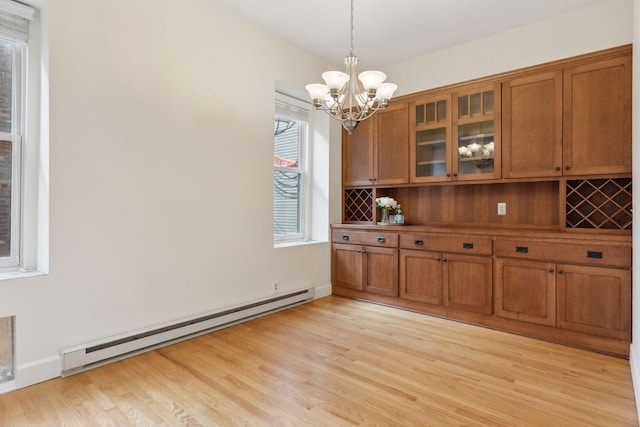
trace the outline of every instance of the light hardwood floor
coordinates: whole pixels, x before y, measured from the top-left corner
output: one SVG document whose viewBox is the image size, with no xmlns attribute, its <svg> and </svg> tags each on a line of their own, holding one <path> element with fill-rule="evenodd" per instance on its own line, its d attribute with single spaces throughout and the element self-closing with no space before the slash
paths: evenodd
<svg viewBox="0 0 640 427">
<path fill-rule="evenodd" d="M 0 426 L 126 426 L 130 425 L 245 426 L 514 426 L 638 426 L 628 361 L 402 310 L 336 297 L 330 297 L 63 379 L 58 379 L 0 395 Z"/>
</svg>

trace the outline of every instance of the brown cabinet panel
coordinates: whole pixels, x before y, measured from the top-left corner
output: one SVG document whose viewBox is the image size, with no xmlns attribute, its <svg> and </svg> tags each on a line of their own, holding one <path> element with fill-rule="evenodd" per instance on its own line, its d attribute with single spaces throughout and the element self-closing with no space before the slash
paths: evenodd
<svg viewBox="0 0 640 427">
<path fill-rule="evenodd" d="M 489 314 L 492 314 L 492 259 L 487 257 L 458 255 L 454 254 L 443 254 L 443 276 L 445 295 L 445 305 L 450 308 Z"/>
<path fill-rule="evenodd" d="M 408 106 L 405 102 L 398 104 L 392 104 L 384 110 L 377 112 L 370 118 L 360 122 L 350 135 L 343 130 L 343 186 L 402 184 L 408 183 L 409 154 L 408 121 Z"/>
<path fill-rule="evenodd" d="M 435 305 L 443 305 L 443 287 L 441 257 L 440 253 L 424 251 L 400 250 L 400 297 L 406 299 L 413 300 Z"/>
<path fill-rule="evenodd" d="M 398 234 L 382 232 L 368 232 L 344 230 L 332 230 L 332 241 L 338 243 L 342 243 L 354 245 L 364 245 L 388 247 L 398 247 Z"/>
<path fill-rule="evenodd" d="M 333 272 L 332 283 L 336 286 L 358 290 L 363 290 L 363 281 L 364 267 L 362 253 L 362 247 L 356 245 L 338 244 L 333 244 L 332 255 Z"/>
<path fill-rule="evenodd" d="M 564 175 L 627 173 L 631 171 L 631 55 L 581 65 L 564 70 Z"/>
<path fill-rule="evenodd" d="M 405 184 L 409 182 L 409 172 L 408 113 L 408 104 L 396 104 L 376 113 L 375 121 L 374 150 L 373 158 L 374 164 L 374 176 L 376 185 L 397 184 Z"/>
<path fill-rule="evenodd" d="M 555 264 L 551 263 L 504 259 L 495 259 L 495 314 L 501 317 L 551 326 L 556 325 L 556 291 Z"/>
<path fill-rule="evenodd" d="M 372 120 L 366 120 L 359 123 L 350 135 L 343 129 L 343 182 L 345 186 L 371 185 L 374 176 L 373 165 L 373 158 L 374 148 L 373 144 L 374 130 L 374 125 Z"/>
<path fill-rule="evenodd" d="M 368 292 L 381 294 L 391 296 L 398 296 L 398 249 L 371 247 L 364 247 L 365 255 L 364 259 L 366 264 L 366 275 L 365 290 Z"/>
<path fill-rule="evenodd" d="M 627 245 L 607 245 L 597 242 L 591 243 L 553 242 L 536 240 L 496 239 L 495 244 L 495 252 L 496 256 L 548 261 L 578 263 L 590 265 L 627 267 L 631 265 L 631 247 Z"/>
<path fill-rule="evenodd" d="M 400 248 L 427 250 L 447 252 L 455 252 L 464 254 L 485 255 L 492 255 L 492 238 L 484 236 L 462 235 L 428 234 L 402 234 L 400 237 Z"/>
<path fill-rule="evenodd" d="M 627 270 L 580 266 L 559 264 L 557 277 L 558 283 L 557 309 L 558 327 L 591 334 L 620 339 L 630 339 L 631 323 L 631 273 Z"/>
<path fill-rule="evenodd" d="M 503 83 L 503 113 L 502 117 L 503 135 L 503 166 L 502 173 L 504 178 L 562 176 L 562 70 L 516 79 Z"/>
</svg>

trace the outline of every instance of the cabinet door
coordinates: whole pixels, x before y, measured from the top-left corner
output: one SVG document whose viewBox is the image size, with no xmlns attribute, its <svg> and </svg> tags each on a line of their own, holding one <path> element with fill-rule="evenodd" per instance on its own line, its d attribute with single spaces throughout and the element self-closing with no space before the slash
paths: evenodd
<svg viewBox="0 0 640 427">
<path fill-rule="evenodd" d="M 507 178 L 562 176 L 562 71 L 557 71 L 516 79 L 503 83 L 502 121 L 503 131 L 502 156 L 503 160 L 502 177 Z"/>
<path fill-rule="evenodd" d="M 434 252 L 400 250 L 400 296 L 405 299 L 413 300 L 427 303 L 435 305 L 443 305 L 443 288 L 441 254 Z"/>
<path fill-rule="evenodd" d="M 389 296 L 398 296 L 398 249 L 374 247 L 364 247 L 365 258 L 363 257 L 365 264 L 365 290 L 368 292 L 381 294 Z"/>
<path fill-rule="evenodd" d="M 460 89 L 454 96 L 454 107 L 453 148 L 451 152 L 452 178 L 459 181 L 466 180 L 492 179 L 501 178 L 501 87 L 499 83 L 491 84 Z"/>
<path fill-rule="evenodd" d="M 374 132 L 374 124 L 372 119 L 361 121 L 350 135 L 343 129 L 343 186 L 372 185 L 374 176 L 373 165 L 373 156 L 374 146 L 373 142 Z"/>
<path fill-rule="evenodd" d="M 451 94 L 445 94 L 418 100 L 411 103 L 410 108 L 410 130 L 411 134 L 410 153 L 410 182 L 434 182 L 451 180 L 451 126 L 452 122 L 451 111 Z"/>
<path fill-rule="evenodd" d="M 551 326 L 556 326 L 556 281 L 555 264 L 551 263 L 498 258 L 495 262 L 495 313 L 500 317 Z"/>
<path fill-rule="evenodd" d="M 335 286 L 358 290 L 363 290 L 363 277 L 364 273 L 363 257 L 362 252 L 364 247 L 357 245 L 340 244 L 334 243 L 332 246 L 332 284 Z"/>
<path fill-rule="evenodd" d="M 444 254 L 442 259 L 443 265 L 443 280 L 445 293 L 444 297 L 445 305 L 451 308 L 488 314 L 492 314 L 492 259 L 488 257 L 448 254 Z"/>
<path fill-rule="evenodd" d="M 406 184 L 409 180 L 409 141 L 408 104 L 401 104 L 391 105 L 384 110 L 375 113 L 374 156 L 374 181 L 375 185 L 386 184 Z"/>
<path fill-rule="evenodd" d="M 558 293 L 557 300 L 558 304 L 557 317 L 558 327 L 591 334 L 620 339 L 628 340 L 631 336 L 631 274 L 629 270 L 559 264 L 557 278 Z"/>
<path fill-rule="evenodd" d="M 615 173 L 631 173 L 631 56 L 626 56 L 573 67 L 564 71 L 564 175 L 572 175 Z"/>
</svg>

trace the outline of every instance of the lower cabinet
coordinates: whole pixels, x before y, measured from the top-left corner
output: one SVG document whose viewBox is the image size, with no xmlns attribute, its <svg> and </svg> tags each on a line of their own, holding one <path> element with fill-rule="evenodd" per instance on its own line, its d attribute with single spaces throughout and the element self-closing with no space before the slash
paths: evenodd
<svg viewBox="0 0 640 427">
<path fill-rule="evenodd" d="M 492 314 L 492 261 L 489 257 L 411 250 L 400 250 L 400 297 L 410 300 L 419 301 L 435 305 L 443 305 L 450 308 L 488 314 Z"/>
<path fill-rule="evenodd" d="M 335 294 L 368 300 L 512 332 L 545 340 L 627 357 L 631 338 L 631 241 L 622 239 L 600 240 L 549 235 L 545 237 L 496 236 L 477 234 L 461 234 L 401 232 L 394 233 L 345 227 L 334 228 L 332 236 L 332 282 Z"/>
<path fill-rule="evenodd" d="M 398 249 L 333 243 L 333 285 L 345 288 L 391 296 L 398 296 Z"/>
<path fill-rule="evenodd" d="M 557 326 L 561 328 L 601 336 L 627 340 L 631 338 L 631 271 L 620 269 L 558 264 L 557 269 Z"/>
<path fill-rule="evenodd" d="M 510 259 L 495 259 L 495 314 L 501 317 L 551 326 L 601 336 L 619 339 L 630 339 L 631 315 L 631 274 L 629 270 Z"/>
</svg>

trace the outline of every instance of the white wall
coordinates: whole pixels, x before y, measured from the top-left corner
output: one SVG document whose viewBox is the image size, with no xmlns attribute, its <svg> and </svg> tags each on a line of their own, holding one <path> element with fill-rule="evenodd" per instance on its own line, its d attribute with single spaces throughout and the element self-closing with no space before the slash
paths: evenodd
<svg viewBox="0 0 640 427">
<path fill-rule="evenodd" d="M 278 280 L 282 291 L 306 286 L 327 287 L 330 283 L 330 248 L 328 242 L 295 248 L 274 249 L 272 234 L 272 173 L 274 92 L 277 80 L 297 89 L 318 77 L 329 65 L 228 13 L 212 0 L 56 0 L 50 2 L 50 226 L 50 275 L 0 282 L 0 315 L 16 315 L 16 340 L 17 382 L 19 387 L 59 375 L 60 349 L 271 295 L 273 280 Z M 335 127 L 331 145 L 332 173 L 324 173 L 324 187 L 340 184 L 340 131 Z M 321 213 L 332 222 L 340 221 L 339 190 L 332 194 L 331 211 Z"/>
<path fill-rule="evenodd" d="M 397 95 L 408 94 L 538 64 L 630 43 L 632 39 L 632 0 L 609 0 L 592 6 L 488 37 L 426 56 L 416 58 L 385 68 L 389 80 L 398 83 Z M 455 31 L 455 26 L 451 26 L 451 31 Z"/>
</svg>

